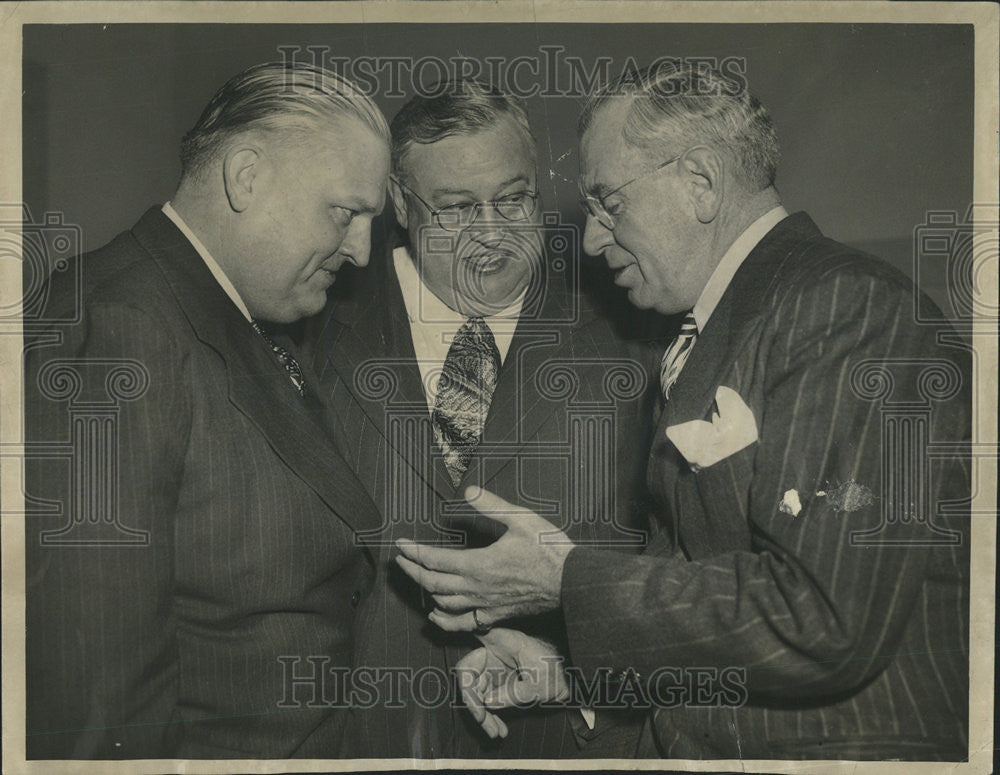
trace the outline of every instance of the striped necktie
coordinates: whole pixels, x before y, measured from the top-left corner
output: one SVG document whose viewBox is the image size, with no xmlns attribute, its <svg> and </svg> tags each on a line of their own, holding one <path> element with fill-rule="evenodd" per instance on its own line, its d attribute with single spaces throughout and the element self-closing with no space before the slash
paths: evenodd
<svg viewBox="0 0 1000 775">
<path fill-rule="evenodd" d="M 468 467 L 472 455 L 480 442 L 500 370 L 500 356 L 492 332 L 481 316 L 467 319 L 455 335 L 444 362 L 432 415 L 432 423 L 435 439 L 443 453 L 445 465 L 453 484 L 457 486 Z"/>
<path fill-rule="evenodd" d="M 669 400 L 669 392 L 676 381 L 693 347 L 698 334 L 697 324 L 692 311 L 688 311 L 684 319 L 679 334 L 664 353 L 661 362 L 660 380 L 662 393 L 665 400 Z"/>
<path fill-rule="evenodd" d="M 287 374 L 300 396 L 305 396 L 304 381 L 300 365 L 290 351 L 273 341 L 255 319 L 251 321 L 254 329 L 263 339 L 274 354 L 279 363 Z"/>
</svg>

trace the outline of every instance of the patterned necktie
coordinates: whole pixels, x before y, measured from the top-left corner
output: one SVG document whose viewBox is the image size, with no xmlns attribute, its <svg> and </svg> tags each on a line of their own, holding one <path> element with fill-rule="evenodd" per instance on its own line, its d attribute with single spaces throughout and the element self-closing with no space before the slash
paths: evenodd
<svg viewBox="0 0 1000 775">
<path fill-rule="evenodd" d="M 272 351 L 290 379 L 300 396 L 304 396 L 305 390 L 303 375 L 299 364 L 293 355 L 287 349 L 273 341 L 265 332 L 255 319 L 251 321 L 254 329 L 263 339 Z"/>
<path fill-rule="evenodd" d="M 445 465 L 453 484 L 458 485 L 481 438 L 500 369 L 500 356 L 492 333 L 481 316 L 467 319 L 455 336 L 444 361 L 432 415 L 432 422 L 435 439 L 443 452 Z"/>
<path fill-rule="evenodd" d="M 661 370 L 660 375 L 661 389 L 665 400 L 669 400 L 669 391 L 676 381 L 693 347 L 698 334 L 697 324 L 692 311 L 688 311 L 684 319 L 680 331 L 677 337 L 665 351 L 661 361 Z"/>
</svg>

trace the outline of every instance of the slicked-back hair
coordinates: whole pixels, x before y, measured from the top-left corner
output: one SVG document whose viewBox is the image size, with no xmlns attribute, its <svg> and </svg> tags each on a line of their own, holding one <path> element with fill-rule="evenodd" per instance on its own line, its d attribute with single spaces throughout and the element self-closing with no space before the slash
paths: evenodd
<svg viewBox="0 0 1000 775">
<path fill-rule="evenodd" d="M 451 80 L 437 84 L 427 91 L 433 96 L 415 96 L 402 107 L 391 122 L 391 161 L 393 174 L 405 180 L 404 169 L 405 156 L 414 144 L 430 144 L 450 136 L 473 133 L 493 126 L 504 117 L 511 117 L 524 133 L 534 156 L 535 144 L 525 109 L 519 99 L 490 84 L 470 78 Z"/>
<path fill-rule="evenodd" d="M 192 129 L 183 136 L 181 147 L 182 176 L 197 174 L 213 159 L 227 139 L 250 129 L 272 130 L 290 128 L 306 130 L 318 127 L 321 123 L 348 117 L 360 120 L 377 136 L 389 142 L 389 130 L 385 118 L 375 103 L 348 80 L 326 69 L 304 63 L 288 62 L 269 62 L 253 66 L 233 77 L 215 94 Z"/>
<path fill-rule="evenodd" d="M 774 184 L 779 157 L 779 146 L 773 123 L 765 106 L 747 90 L 743 82 L 727 76 L 703 63 L 666 60 L 642 70 L 625 73 L 616 81 L 600 89 L 588 101 L 579 119 L 578 132 L 582 139 L 600 108 L 616 100 L 629 100 L 630 110 L 622 129 L 622 138 L 628 144 L 665 159 L 696 144 L 705 144 L 730 154 L 736 162 L 736 177 L 751 191 L 761 190 Z"/>
</svg>

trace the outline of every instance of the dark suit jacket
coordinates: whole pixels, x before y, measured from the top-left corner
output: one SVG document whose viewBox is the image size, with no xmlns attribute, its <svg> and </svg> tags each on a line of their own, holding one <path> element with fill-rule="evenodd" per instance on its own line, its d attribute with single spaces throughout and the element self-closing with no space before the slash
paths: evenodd
<svg viewBox="0 0 1000 775">
<path fill-rule="evenodd" d="M 639 430 L 640 412 L 652 381 L 606 324 L 553 280 L 529 296 L 501 371 L 480 446 L 460 486 L 452 485 L 435 445 L 404 303 L 388 248 L 381 261 L 364 270 L 363 285 L 345 301 L 334 304 L 315 346 L 315 364 L 325 398 L 333 406 L 339 434 L 355 441 L 347 459 L 381 508 L 384 526 L 380 534 L 379 570 L 385 572 L 363 612 L 359 637 L 360 663 L 376 667 L 426 669 L 427 675 L 446 675 L 450 666 L 477 643 L 468 635 L 450 637 L 425 619 L 432 601 L 395 566 L 393 539 L 402 536 L 443 544 L 455 539 L 468 545 L 486 545 L 500 536 L 496 523 L 473 515 L 460 496 L 467 485 L 478 483 L 511 502 L 532 507 L 579 541 L 637 551 L 645 537 L 636 530 L 641 473 L 648 447 Z M 349 737 L 359 745 L 359 756 L 430 757 L 554 757 L 580 755 L 571 724 L 581 719 L 576 711 L 534 709 L 509 716 L 510 737 L 492 745 L 442 682 L 426 676 L 423 690 L 402 689 L 398 708 L 383 705 L 356 712 Z M 551 637 L 561 637 L 561 623 L 552 619 L 523 623 L 526 628 Z"/>
<path fill-rule="evenodd" d="M 72 461 L 39 452 L 29 458 L 27 489 L 37 508 L 27 521 L 27 723 L 29 758 L 282 757 L 297 755 L 337 756 L 336 709 L 325 707 L 320 685 L 293 685 L 291 680 L 329 667 L 351 667 L 357 604 L 374 583 L 371 554 L 354 542 L 355 531 L 378 525 L 377 509 L 350 470 L 323 422 L 315 394 L 302 400 L 266 345 L 227 297 L 192 246 L 158 208 L 150 210 L 131 231 L 81 260 L 82 288 L 57 275 L 50 290 L 50 320 L 80 303 L 83 317 L 60 332 L 54 327 L 32 338 L 25 361 L 28 444 L 75 447 Z"/>
<path fill-rule="evenodd" d="M 937 344 L 934 329 L 914 323 L 913 293 L 906 279 L 879 261 L 823 237 L 807 215 L 801 212 L 782 221 L 751 251 L 698 339 L 657 424 L 647 477 L 660 505 L 660 531 L 642 558 L 619 558 L 581 547 L 570 552 L 563 575 L 563 604 L 573 661 L 591 671 L 601 667 L 638 672 L 640 683 L 653 682 L 659 669 L 661 704 L 641 755 L 686 758 L 964 758 L 967 744 L 969 601 L 968 460 L 958 454 L 969 434 L 969 372 L 965 352 Z M 754 413 L 759 441 L 715 464 L 695 471 L 665 435 L 666 427 L 693 420 L 710 420 L 717 387 L 733 388 Z M 745 678 L 717 673 L 716 687 L 694 698 L 693 676 L 664 668 L 705 668 L 718 671 L 728 666 L 746 668 Z M 943 460 L 919 462 L 932 451 L 927 443 L 956 442 Z M 793 488 L 800 495 L 801 511 L 778 507 Z M 687 684 L 688 694 L 667 689 Z"/>
</svg>

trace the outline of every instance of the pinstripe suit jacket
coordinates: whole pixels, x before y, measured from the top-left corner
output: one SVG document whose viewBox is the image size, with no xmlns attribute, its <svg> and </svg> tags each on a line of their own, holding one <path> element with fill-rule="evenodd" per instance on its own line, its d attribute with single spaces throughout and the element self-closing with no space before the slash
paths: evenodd
<svg viewBox="0 0 1000 775">
<path fill-rule="evenodd" d="M 673 694 L 654 714 L 640 755 L 690 758 L 961 759 L 967 750 L 969 593 L 968 465 L 958 453 L 969 433 L 969 366 L 962 349 L 939 345 L 933 328 L 914 323 L 913 291 L 901 275 L 880 262 L 823 237 L 807 215 L 799 212 L 777 225 L 747 257 L 703 331 L 658 421 L 647 477 L 660 506 L 660 530 L 644 557 L 622 560 L 583 547 L 570 552 L 563 575 L 563 602 L 572 660 L 587 669 L 633 670 L 648 683 L 660 672 L 660 699 L 670 684 L 691 686 L 691 677 L 664 668 L 747 668 L 742 691 Z M 691 420 L 710 420 L 717 387 L 732 387 L 753 412 L 759 441 L 711 466 L 695 471 L 665 435 L 665 428 Z M 929 442 L 957 442 L 948 459 L 920 462 Z M 778 508 L 787 490 L 799 493 L 802 511 Z"/>
<path fill-rule="evenodd" d="M 318 685 L 290 687 L 289 675 L 304 676 L 323 666 L 350 667 L 357 602 L 373 585 L 372 555 L 353 541 L 355 531 L 378 525 L 377 509 L 346 464 L 320 418 L 317 398 L 301 399 L 267 347 L 220 288 L 192 246 L 157 207 L 106 247 L 81 258 L 82 291 L 58 275 L 50 290 L 50 319 L 81 302 L 81 321 L 58 333 L 54 328 L 33 339 L 26 356 L 28 442 L 77 445 L 73 474 L 66 459 L 38 458 L 28 462 L 28 493 L 64 510 L 29 516 L 27 527 L 27 698 L 28 756 L 34 758 L 284 757 L 294 755 L 336 755 L 337 710 L 324 706 Z M 75 422 L 91 427 L 113 423 L 106 437 L 82 450 Z M 103 460 L 112 460 L 103 480 L 98 479 Z"/>
<path fill-rule="evenodd" d="M 347 459 L 382 510 L 378 583 L 361 616 L 359 662 L 376 667 L 427 669 L 444 676 L 452 664 L 477 643 L 468 635 L 448 636 L 426 620 L 430 599 L 395 566 L 393 539 L 402 536 L 430 542 L 484 545 L 500 537 L 495 523 L 476 516 L 460 497 L 466 486 L 478 483 L 512 502 L 533 507 L 578 540 L 635 552 L 645 540 L 634 519 L 647 450 L 638 427 L 651 380 L 606 324 L 552 281 L 535 297 L 528 297 L 500 374 L 480 446 L 458 488 L 451 483 L 435 445 L 406 311 L 392 262 L 390 245 L 381 262 L 364 270 L 363 285 L 345 301 L 335 304 L 315 342 L 315 366 L 325 397 L 334 409 L 339 434 L 354 441 Z M 392 695 L 382 694 L 375 708 L 357 709 L 348 737 L 358 745 L 358 756 L 543 758 L 580 755 L 571 724 L 581 719 L 575 711 L 533 709 L 509 718 L 509 738 L 491 744 L 460 705 L 449 707 L 454 694 L 428 676 L 421 691 L 403 685 L 398 708 L 386 707 Z M 552 620 L 525 622 L 524 627 L 551 637 L 561 636 L 561 625 Z"/>
</svg>

